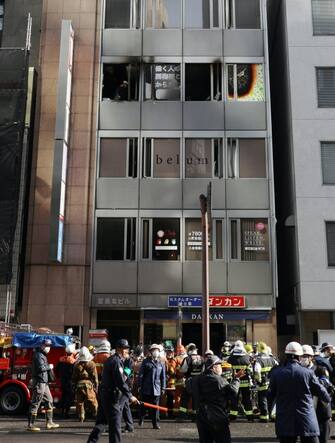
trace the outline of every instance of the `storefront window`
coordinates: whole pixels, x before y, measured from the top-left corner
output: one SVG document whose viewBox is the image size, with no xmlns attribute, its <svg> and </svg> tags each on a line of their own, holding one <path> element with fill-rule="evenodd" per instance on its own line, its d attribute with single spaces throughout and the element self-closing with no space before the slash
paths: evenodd
<svg viewBox="0 0 335 443">
<path fill-rule="evenodd" d="M 162 324 L 150 323 L 145 323 L 144 326 L 144 342 L 147 346 L 148 345 L 155 343 L 161 343 L 163 340 L 163 326 Z"/>
<path fill-rule="evenodd" d="M 246 339 L 246 323 L 245 319 L 240 321 L 231 321 L 227 322 L 227 340 L 232 343 L 236 341 L 236 340 L 240 340 L 245 341 Z"/>
<path fill-rule="evenodd" d="M 265 100 L 264 82 L 263 65 L 261 64 L 229 64 L 227 69 L 228 75 L 228 100 L 247 101 L 255 101 L 257 102 Z"/>
<path fill-rule="evenodd" d="M 144 94 L 145 100 L 155 100 L 180 101 L 180 64 L 147 64 L 145 67 L 145 89 Z"/>
<path fill-rule="evenodd" d="M 143 177 L 162 178 L 180 178 L 180 139 L 145 139 L 143 161 Z"/>
<path fill-rule="evenodd" d="M 154 218 L 152 221 L 153 228 L 152 229 L 153 233 L 152 246 L 152 260 L 180 260 L 180 223 L 179 219 L 171 218 Z"/>
<path fill-rule="evenodd" d="M 180 28 L 181 18 L 181 4 L 180 0 L 146 0 L 146 27 L 149 28 L 161 29 L 176 28 Z"/>
</svg>

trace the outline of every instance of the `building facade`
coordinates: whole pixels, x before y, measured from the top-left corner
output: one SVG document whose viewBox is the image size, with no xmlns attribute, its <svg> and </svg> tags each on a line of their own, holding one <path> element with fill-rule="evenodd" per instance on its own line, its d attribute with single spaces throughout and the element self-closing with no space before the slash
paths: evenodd
<svg viewBox="0 0 335 443">
<path fill-rule="evenodd" d="M 202 1 L 186 0 L 128 1 L 106 0 L 105 5 L 100 64 L 101 74 L 93 239 L 91 302 L 92 325 L 110 330 L 112 335 L 128 335 L 132 343 L 176 339 L 181 327 L 184 342 L 201 342 L 201 313 L 194 305 L 201 294 L 201 226 L 199 196 L 207 193 L 208 182 L 212 185 L 212 205 L 210 235 L 210 296 L 227 296 L 225 308 L 211 309 L 211 341 L 215 351 L 224 340 L 234 340 L 241 337 L 251 342 L 261 338 L 275 344 L 276 252 L 274 230 L 274 204 L 266 9 L 265 2 L 256 0 L 223 2 L 215 0 Z M 233 296 L 243 296 L 244 308 L 229 309 Z"/>
<path fill-rule="evenodd" d="M 199 196 L 211 185 L 210 249 L 209 278 L 213 307 L 211 311 L 211 337 L 214 350 L 218 350 L 223 341 L 243 338 L 248 341 L 264 340 L 276 348 L 276 302 L 277 288 L 273 174 L 266 2 L 262 0 L 104 0 L 48 0 L 43 3 L 39 87 L 40 113 L 37 117 L 36 144 L 31 195 L 22 315 L 24 321 L 57 329 L 73 326 L 87 334 L 88 328 L 108 328 L 112 341 L 126 335 L 132 344 L 174 339 L 182 332 L 184 342 L 193 341 L 201 345 L 201 232 Z M 63 20 L 70 22 L 73 41 L 73 63 L 62 71 L 62 46 L 65 42 Z M 70 100 L 61 103 L 59 85 L 65 79 L 71 79 Z"/>
<path fill-rule="evenodd" d="M 279 290 L 278 316 L 279 335 L 294 335 L 304 342 L 317 344 L 332 339 L 329 330 L 334 329 L 334 293 L 335 287 L 334 250 L 335 190 L 334 185 L 335 131 L 334 127 L 335 109 L 334 95 L 335 91 L 334 79 L 335 71 L 332 55 L 335 42 L 335 10 L 333 2 L 321 0 L 270 1 L 271 69 L 273 119 L 274 153 L 276 175 L 278 231 Z"/>
</svg>

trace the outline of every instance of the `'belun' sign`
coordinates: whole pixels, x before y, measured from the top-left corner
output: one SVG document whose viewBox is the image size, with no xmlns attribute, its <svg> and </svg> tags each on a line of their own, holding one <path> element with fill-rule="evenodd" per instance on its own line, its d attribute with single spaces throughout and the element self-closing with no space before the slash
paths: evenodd
<svg viewBox="0 0 335 443">
<path fill-rule="evenodd" d="M 180 156 L 181 155 L 177 154 L 173 156 L 165 156 L 156 154 L 155 159 L 155 163 L 157 166 L 166 164 L 167 165 L 179 165 L 180 163 Z M 209 162 L 207 157 L 199 157 L 194 156 L 190 157 L 186 157 L 184 162 L 188 165 L 207 165 Z"/>
</svg>

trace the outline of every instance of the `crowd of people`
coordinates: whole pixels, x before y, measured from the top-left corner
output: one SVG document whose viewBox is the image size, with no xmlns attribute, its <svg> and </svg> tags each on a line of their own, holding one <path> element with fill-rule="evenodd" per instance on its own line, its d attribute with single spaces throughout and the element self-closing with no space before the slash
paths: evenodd
<svg viewBox="0 0 335 443">
<path fill-rule="evenodd" d="M 160 429 L 160 410 L 162 406 L 167 416 L 182 421 L 188 419 L 196 421 L 201 443 L 230 442 L 229 422 L 243 415 L 249 421 L 258 420 L 265 423 L 276 419 L 276 431 L 282 443 L 294 443 L 299 435 L 302 443 L 324 443 L 328 440 L 330 427 L 329 423 L 332 413 L 331 400 L 334 394 L 333 379 L 335 375 L 335 349 L 328 343 L 323 343 L 321 348 L 290 342 L 285 349 L 285 359 L 281 362 L 272 354 L 272 350 L 263 341 L 251 346 L 238 339 L 234 344 L 225 341 L 218 356 L 208 349 L 203 356 L 199 355 L 196 344 L 190 343 L 185 347 L 179 343 L 175 348 L 170 344 L 152 344 L 148 346 L 140 345 L 131 350 L 126 339 L 119 339 L 114 350 L 106 339 L 97 348 L 84 346 L 76 351 L 74 344 L 66 347 L 66 356 L 62 357 L 55 368 L 62 383 L 62 416 L 67 417 L 75 400 L 78 418 L 82 422 L 88 417 L 95 418 L 96 423 L 87 443 L 97 442 L 102 432 L 109 426 L 110 442 L 121 442 L 121 420 L 125 421 L 122 432 L 134 433 L 134 421 L 130 405 L 134 404 L 139 427 L 143 425 L 145 416 L 149 412 L 153 429 Z M 47 374 L 52 368 L 47 362 L 47 354 L 51 344 L 46 342 L 35 353 L 33 361 L 33 373 L 34 389 L 29 415 L 28 431 L 38 431 L 34 421 L 42 400 L 47 403 L 49 429 L 59 427 L 52 421 L 52 398 L 47 386 L 48 378 Z"/>
</svg>

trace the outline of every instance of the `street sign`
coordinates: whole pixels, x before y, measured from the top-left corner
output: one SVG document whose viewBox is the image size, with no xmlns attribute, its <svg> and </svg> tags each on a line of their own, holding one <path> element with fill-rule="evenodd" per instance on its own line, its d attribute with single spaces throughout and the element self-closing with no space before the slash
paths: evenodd
<svg viewBox="0 0 335 443">
<path fill-rule="evenodd" d="M 227 308 L 231 309 L 236 308 L 246 308 L 246 303 L 245 296 L 209 296 L 209 307 L 214 308 Z M 202 296 L 168 296 L 168 307 L 179 307 L 198 308 L 202 308 Z"/>
</svg>

